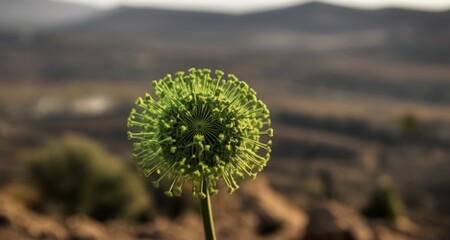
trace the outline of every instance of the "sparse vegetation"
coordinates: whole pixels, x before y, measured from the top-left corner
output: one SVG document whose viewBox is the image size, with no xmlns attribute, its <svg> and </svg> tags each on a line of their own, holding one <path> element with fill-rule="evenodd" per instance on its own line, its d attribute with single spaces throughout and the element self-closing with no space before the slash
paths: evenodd
<svg viewBox="0 0 450 240">
<path fill-rule="evenodd" d="M 99 220 L 104 220 L 119 217 L 135 219 L 146 213 L 149 201 L 143 183 L 139 177 L 126 168 L 113 156 L 107 153 L 96 143 L 91 140 L 77 136 L 68 136 L 60 140 L 52 142 L 37 151 L 26 164 L 24 179 L 26 184 L 36 189 L 40 196 L 38 201 L 34 203 L 33 207 L 39 210 L 61 213 L 65 215 L 80 214 L 85 214 Z"/>
<path fill-rule="evenodd" d="M 411 113 L 407 113 L 402 116 L 399 120 L 399 127 L 400 133 L 403 137 L 410 138 L 415 138 L 419 137 L 422 133 L 422 124 L 418 117 L 415 114 Z"/>
<path fill-rule="evenodd" d="M 362 212 L 366 217 L 371 218 L 394 219 L 401 215 L 405 213 L 405 208 L 402 200 L 396 189 L 393 186 L 389 185 L 387 186 L 381 186 L 374 190 L 371 194 L 367 203 Z"/>
</svg>

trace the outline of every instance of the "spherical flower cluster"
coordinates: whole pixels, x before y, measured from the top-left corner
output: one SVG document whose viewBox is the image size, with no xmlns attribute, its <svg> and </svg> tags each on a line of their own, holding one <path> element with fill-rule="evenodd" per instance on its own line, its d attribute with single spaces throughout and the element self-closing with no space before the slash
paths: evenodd
<svg viewBox="0 0 450 240">
<path fill-rule="evenodd" d="M 159 187 L 161 179 L 167 178 L 171 180 L 171 187 L 164 193 L 168 196 L 180 196 L 185 182 L 191 182 L 194 196 L 202 198 L 217 193 L 217 184 L 220 179 L 224 180 L 230 193 L 239 188 L 235 178 L 243 178 L 247 176 L 254 179 L 257 173 L 265 167 L 270 157 L 273 131 L 270 127 L 269 111 L 264 103 L 256 98 L 256 92 L 244 82 L 237 79 L 234 75 L 230 74 L 225 78 L 223 72 L 218 70 L 212 75 L 210 69 L 190 69 L 188 73 L 180 72 L 176 73 L 174 79 L 169 73 L 165 78 L 152 82 L 158 99 L 152 98 L 150 94 L 146 94 L 145 98 L 138 98 L 136 102 L 139 110 L 133 109 L 128 119 L 129 138 L 134 140 L 134 154 L 139 170 L 147 176 L 156 173 L 160 176 L 152 182 L 155 187 Z"/>
</svg>

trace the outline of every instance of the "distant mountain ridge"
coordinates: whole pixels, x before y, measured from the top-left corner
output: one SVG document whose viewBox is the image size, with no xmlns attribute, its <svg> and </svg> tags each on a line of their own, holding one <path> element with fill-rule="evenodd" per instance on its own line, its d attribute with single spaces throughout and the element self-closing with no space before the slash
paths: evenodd
<svg viewBox="0 0 450 240">
<path fill-rule="evenodd" d="M 365 10 L 338 6 L 317 2 L 310 2 L 289 8 L 238 15 L 202 12 L 169 10 L 146 8 L 120 7 L 83 23 L 60 29 L 62 33 L 134 37 L 147 37 L 164 41 L 205 42 L 215 43 L 226 42 L 245 42 L 249 39 L 264 37 L 271 38 L 281 38 L 288 41 L 303 36 L 302 34 L 344 34 L 348 33 L 381 30 L 389 32 L 408 31 L 417 34 L 424 34 L 428 31 L 433 30 L 443 33 L 450 32 L 450 12 L 432 12 L 391 8 L 376 10 Z"/>
<path fill-rule="evenodd" d="M 358 26 L 371 27 L 376 27 L 388 23 L 399 25 L 424 23 L 438 19 L 443 16 L 450 16 L 450 11 L 439 12 L 435 12 L 412 10 L 397 8 L 388 8 L 377 10 L 368 10 L 338 6 L 320 2 L 310 2 L 288 8 L 236 15 L 220 13 L 215 13 L 175 10 L 170 10 L 151 8 L 119 7 L 100 17 L 84 23 L 80 26 L 94 25 L 111 21 L 120 22 L 124 24 L 128 21 L 133 21 L 137 24 L 141 20 L 170 20 L 170 22 L 162 22 L 159 24 L 172 24 L 175 22 L 180 25 L 193 23 L 212 24 L 204 20 L 212 20 L 214 24 L 223 21 L 228 21 L 230 26 L 236 22 L 258 24 L 281 23 L 287 24 L 287 26 L 300 27 L 310 24 L 330 23 L 334 19 L 336 25 L 346 25 L 349 30 Z M 350 22 L 358 18 L 364 21 L 356 22 Z M 176 20 L 185 20 L 185 22 L 179 22 Z M 237 29 L 239 26 L 234 25 Z"/>
<path fill-rule="evenodd" d="M 319 2 L 311 2 L 287 8 L 237 15 L 233 14 L 131 7 L 122 6 L 108 11 L 101 11 L 81 5 L 56 2 L 49 0 L 3 0 L 0 4 L 0 28 L 20 30 L 44 30 L 48 33 L 72 36 L 114 37 L 149 40 L 154 43 L 165 43 L 185 47 L 221 46 L 236 49 L 264 49 L 280 51 L 330 51 L 350 49 L 375 52 L 383 51 L 390 55 L 394 50 L 406 58 L 416 58 L 428 59 L 438 57 L 437 61 L 449 59 L 441 50 L 450 48 L 450 11 L 434 12 L 392 8 L 368 10 L 338 6 Z"/>
<path fill-rule="evenodd" d="M 0 0 L 0 29 L 7 30 L 39 30 L 46 29 L 58 26 L 62 26 L 75 23 L 93 16 L 99 12 L 99 10 L 85 5 L 65 2 L 60 2 L 49 0 Z"/>
<path fill-rule="evenodd" d="M 418 29 L 439 27 L 445 30 L 450 28 L 450 11 L 436 12 L 391 8 L 376 10 L 368 10 L 338 6 L 314 1 L 287 8 L 236 15 L 231 14 L 159 9 L 155 8 L 120 7 L 107 11 L 102 11 L 85 5 L 59 2 L 48 0 L 1 0 L 0 5 L 0 29 L 46 29 L 56 27 L 60 32 L 86 34 L 128 36 L 148 36 L 165 39 L 186 37 L 194 40 L 213 37 L 212 41 L 227 38 L 229 34 L 245 35 L 264 32 L 278 34 L 285 32 L 297 32 L 318 34 L 327 33 L 340 33 L 378 29 Z"/>
</svg>

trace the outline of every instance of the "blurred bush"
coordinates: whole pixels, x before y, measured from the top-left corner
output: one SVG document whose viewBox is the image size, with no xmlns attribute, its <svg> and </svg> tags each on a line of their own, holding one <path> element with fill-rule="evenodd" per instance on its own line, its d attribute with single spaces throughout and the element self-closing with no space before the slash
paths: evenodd
<svg viewBox="0 0 450 240">
<path fill-rule="evenodd" d="M 415 114 L 411 113 L 407 113 L 400 117 L 398 124 L 399 126 L 400 133 L 403 137 L 412 138 L 416 138 L 421 136 L 423 131 L 422 129 L 423 127 L 421 122 L 417 116 Z"/>
<path fill-rule="evenodd" d="M 362 212 L 366 217 L 371 218 L 394 219 L 405 213 L 405 207 L 403 202 L 399 194 L 395 188 L 391 185 L 384 185 L 376 188 L 371 194 L 366 205 L 363 209 Z"/>
<path fill-rule="evenodd" d="M 24 174 L 25 184 L 36 190 L 40 198 L 31 205 L 37 210 L 60 213 L 64 215 L 85 214 L 99 220 L 105 220 L 113 218 L 119 218 L 137 219 L 147 215 L 149 208 L 149 198 L 142 180 L 137 175 L 127 168 L 117 159 L 106 152 L 102 147 L 92 140 L 78 136 L 70 135 L 56 141 L 50 142 L 34 153 L 26 164 Z"/>
</svg>

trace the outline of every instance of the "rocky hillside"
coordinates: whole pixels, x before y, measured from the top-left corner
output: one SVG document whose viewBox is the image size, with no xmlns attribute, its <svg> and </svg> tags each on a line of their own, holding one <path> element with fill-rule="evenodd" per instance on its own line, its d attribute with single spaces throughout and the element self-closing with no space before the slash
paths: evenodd
<svg viewBox="0 0 450 240">
<path fill-rule="evenodd" d="M 306 212 L 294 206 L 286 199 L 271 188 L 267 179 L 263 176 L 258 176 L 257 180 L 243 184 L 242 189 L 232 195 L 223 193 L 213 198 L 213 204 L 216 228 L 218 239 L 291 239 L 314 240 L 340 240 L 344 239 L 363 240 L 436 240 L 445 239 L 445 225 L 435 225 L 425 219 L 412 220 L 404 216 L 394 221 L 367 220 L 354 210 L 337 202 L 323 202 L 315 204 Z M 5 240 L 46 239 L 88 239 L 92 240 L 115 239 L 120 240 L 157 239 L 186 240 L 203 238 L 202 226 L 200 217 L 196 211 L 188 211 L 174 219 L 163 216 L 157 216 L 148 222 L 132 223 L 121 220 L 112 220 L 105 223 L 101 223 L 84 216 L 74 216 L 66 218 L 45 216 L 32 211 L 20 204 L 11 192 L 4 190 L 0 196 L 0 236 Z"/>
</svg>

